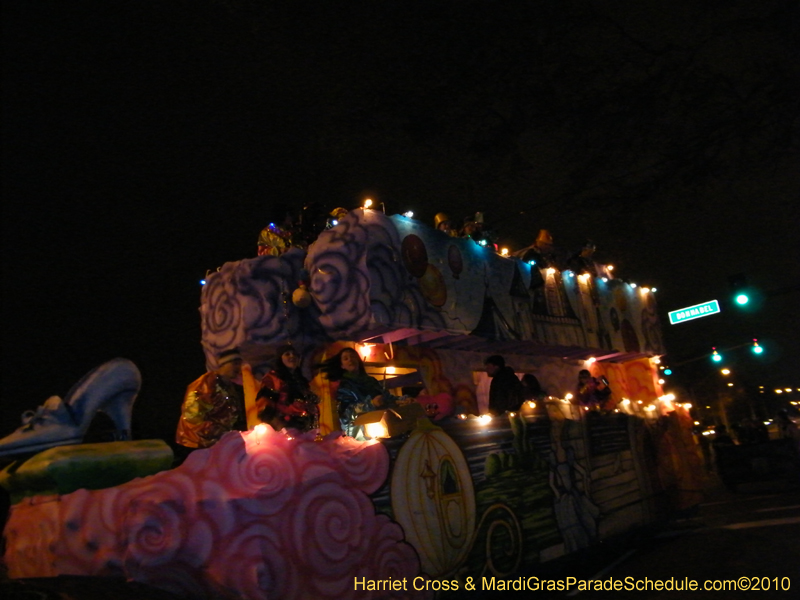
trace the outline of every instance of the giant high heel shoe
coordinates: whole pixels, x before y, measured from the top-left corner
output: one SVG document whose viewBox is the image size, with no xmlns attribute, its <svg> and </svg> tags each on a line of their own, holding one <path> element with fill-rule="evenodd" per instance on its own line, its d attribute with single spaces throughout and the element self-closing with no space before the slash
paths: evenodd
<svg viewBox="0 0 800 600">
<path fill-rule="evenodd" d="M 85 375 L 79 382 L 75 384 L 63 400 L 56 396 L 51 397 L 35 411 L 26 411 L 22 416 L 23 425 L 13 433 L 0 440 L 0 457 L 34 453 L 57 446 L 81 443 L 95 414 L 100 410 L 111 418 L 116 427 L 115 440 L 129 440 L 130 436 L 132 406 L 141 387 L 141 375 L 135 363 L 123 358 L 116 358 L 97 367 Z"/>
</svg>

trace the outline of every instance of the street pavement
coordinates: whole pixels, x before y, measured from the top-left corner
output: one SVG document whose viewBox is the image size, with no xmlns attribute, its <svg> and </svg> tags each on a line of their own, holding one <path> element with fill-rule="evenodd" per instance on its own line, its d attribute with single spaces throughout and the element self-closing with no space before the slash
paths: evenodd
<svg viewBox="0 0 800 600">
<path fill-rule="evenodd" d="M 543 565 L 532 574 L 539 578 L 567 582 L 568 577 L 610 587 L 616 581 L 622 589 L 615 591 L 581 590 L 573 583 L 568 591 L 512 591 L 479 594 L 475 597 L 573 598 L 580 600 L 597 600 L 611 598 L 634 598 L 638 600 L 721 599 L 800 599 L 800 485 L 780 481 L 742 484 L 736 494 L 726 490 L 715 476 L 708 480 L 703 503 L 691 514 L 669 521 L 658 529 L 637 533 L 599 546 L 581 554 Z M 675 589 L 689 587 L 691 581 L 697 582 L 698 589 L 694 591 Z M 657 580 L 670 589 L 657 588 Z"/>
</svg>

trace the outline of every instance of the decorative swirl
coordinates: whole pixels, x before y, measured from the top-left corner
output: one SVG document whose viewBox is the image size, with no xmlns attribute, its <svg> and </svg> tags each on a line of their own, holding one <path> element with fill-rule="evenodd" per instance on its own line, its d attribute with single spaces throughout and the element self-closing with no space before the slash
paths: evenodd
<svg viewBox="0 0 800 600">
<path fill-rule="evenodd" d="M 362 563 L 372 533 L 369 521 L 373 511 L 370 501 L 364 494 L 345 486 L 339 479 L 331 478 L 325 481 L 318 481 L 304 489 L 295 507 L 290 523 L 290 530 L 286 531 L 293 543 L 293 551 L 298 555 L 305 555 L 308 563 L 314 566 L 318 576 L 325 579 L 336 579 L 343 573 L 351 572 L 357 564 Z"/>
<path fill-rule="evenodd" d="M 357 447 L 338 445 L 337 449 L 341 463 L 339 470 L 346 479 L 346 483 L 368 494 L 375 492 L 382 486 L 388 474 L 390 459 L 387 451 L 382 444 L 374 442 L 363 442 Z"/>
<path fill-rule="evenodd" d="M 397 524 L 384 515 L 377 515 L 376 532 L 375 537 L 378 543 L 370 550 L 371 563 L 368 569 L 369 578 L 380 579 L 401 579 L 405 577 L 411 580 L 419 571 L 419 562 L 415 551 L 412 546 L 404 541 L 402 528 Z"/>
<path fill-rule="evenodd" d="M 248 513 L 260 515 L 273 515 L 283 510 L 294 492 L 297 481 L 296 469 L 291 468 L 292 456 L 286 436 L 273 433 L 264 433 L 261 443 L 249 444 L 245 453 L 245 442 L 241 434 L 233 432 L 225 437 L 216 445 L 220 446 L 214 457 L 216 470 L 214 477 L 225 490 L 229 496 L 237 500 L 238 505 Z M 260 432 L 253 431 L 248 434 L 248 440 L 255 440 Z"/>
<path fill-rule="evenodd" d="M 203 343 L 207 353 L 214 357 L 221 351 L 237 346 L 244 341 L 241 309 L 238 299 L 238 291 L 233 278 L 237 263 L 226 263 L 218 272 L 210 275 L 202 289 L 201 308 L 201 314 L 203 337 Z"/>
<path fill-rule="evenodd" d="M 260 600 L 264 598 L 297 598 L 302 587 L 302 577 L 296 561 L 291 560 L 286 556 L 280 543 L 280 537 L 277 531 L 263 523 L 257 523 L 224 538 L 216 549 L 217 560 L 213 562 L 208 570 L 208 574 L 217 584 L 229 589 L 237 591 L 237 595 L 245 599 Z"/>
<path fill-rule="evenodd" d="M 109 523 L 106 507 L 113 506 L 113 502 L 104 501 L 99 493 L 81 489 L 64 497 L 61 503 L 62 521 L 68 533 L 54 540 L 54 552 L 57 558 L 56 562 L 59 573 L 80 575 L 105 576 L 122 574 L 122 556 L 118 548 L 116 531 L 113 520 Z M 112 490 L 118 494 L 120 490 Z"/>
</svg>

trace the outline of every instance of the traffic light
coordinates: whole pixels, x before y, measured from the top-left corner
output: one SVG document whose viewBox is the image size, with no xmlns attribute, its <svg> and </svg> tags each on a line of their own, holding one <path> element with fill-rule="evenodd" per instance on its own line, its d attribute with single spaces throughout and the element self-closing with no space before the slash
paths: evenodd
<svg viewBox="0 0 800 600">
<path fill-rule="evenodd" d="M 723 358 L 722 355 L 719 354 L 715 348 L 712 348 L 713 352 L 711 356 L 711 359 L 715 362 L 721 362 Z"/>
<path fill-rule="evenodd" d="M 742 273 L 728 276 L 729 285 L 731 292 L 731 301 L 734 307 L 742 309 L 747 308 L 755 308 L 758 298 L 755 290 L 750 286 L 746 275 Z"/>
<path fill-rule="evenodd" d="M 752 352 L 756 354 L 761 354 L 763 351 L 763 347 L 758 344 L 757 339 L 753 339 L 753 341 Z"/>
</svg>

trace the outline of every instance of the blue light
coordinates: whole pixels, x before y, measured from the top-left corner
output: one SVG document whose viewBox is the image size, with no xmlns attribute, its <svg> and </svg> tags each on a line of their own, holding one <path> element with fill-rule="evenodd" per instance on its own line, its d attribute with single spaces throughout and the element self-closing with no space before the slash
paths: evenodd
<svg viewBox="0 0 800 600">
<path fill-rule="evenodd" d="M 480 246 L 485 246 L 487 245 L 487 241 L 484 239 L 482 239 L 478 242 Z"/>
<path fill-rule="evenodd" d="M 203 285 L 207 284 L 205 279 L 201 279 L 203 280 L 200 280 L 200 284 Z"/>
<path fill-rule="evenodd" d="M 534 260 L 529 260 L 528 263 L 530 266 L 534 266 L 536 265 L 536 261 Z"/>
<path fill-rule="evenodd" d="M 338 225 L 338 221 L 334 219 L 334 220 L 331 221 L 332 225 L 334 226 Z"/>
<path fill-rule="evenodd" d="M 664 370 L 664 374 L 666 375 L 670 375 L 672 374 L 672 370 L 668 368 Z"/>
</svg>

